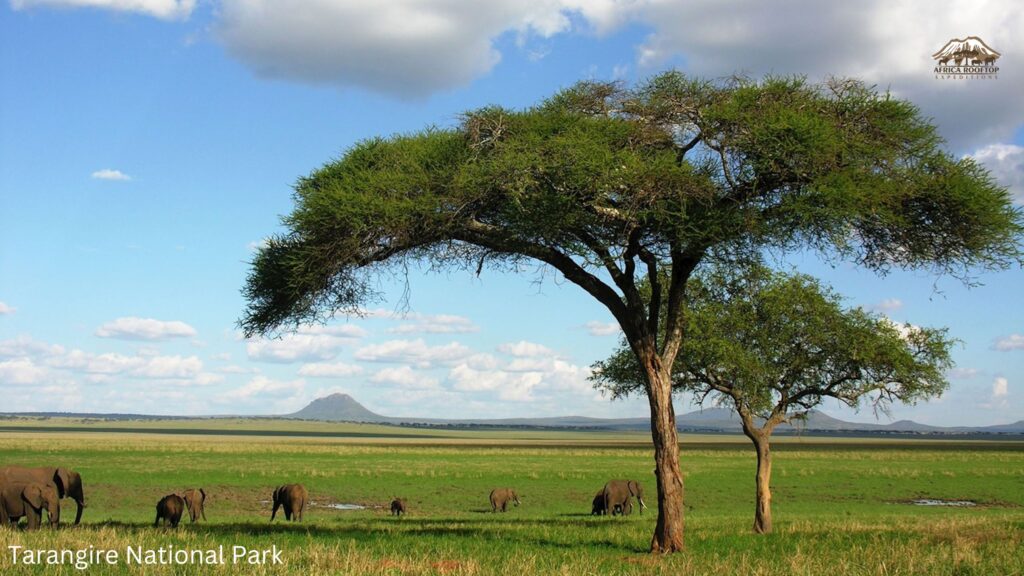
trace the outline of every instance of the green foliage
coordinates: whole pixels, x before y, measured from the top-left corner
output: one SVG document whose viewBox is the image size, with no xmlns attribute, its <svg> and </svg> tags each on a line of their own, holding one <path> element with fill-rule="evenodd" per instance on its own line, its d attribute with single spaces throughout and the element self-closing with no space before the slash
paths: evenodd
<svg viewBox="0 0 1024 576">
<path fill-rule="evenodd" d="M 891 266 L 924 267 L 965 277 L 973 267 L 999 268 L 1020 261 L 1021 214 L 1011 206 L 1008 194 L 978 164 L 945 153 L 932 125 L 912 105 L 854 81 L 834 81 L 819 86 L 791 77 L 711 82 L 668 72 L 631 89 L 618 84 L 583 82 L 525 111 L 490 107 L 466 113 L 457 127 L 364 141 L 296 184 L 294 212 L 283 220 L 289 231 L 271 240 L 256 256 L 244 293 L 250 305 L 240 323 L 248 336 L 361 308 L 374 297 L 377 276 L 400 271 L 408 258 L 440 268 L 482 269 L 528 259 L 551 265 L 610 309 L 632 339 L 656 338 L 659 313 L 637 295 L 636 281 L 674 268 L 681 276 L 666 289 L 678 295 L 689 271 L 713 248 L 810 247 L 883 271 Z"/>
<path fill-rule="evenodd" d="M 827 398 L 835 398 L 853 407 L 870 397 L 876 409 L 884 409 L 893 399 L 908 403 L 941 394 L 948 386 L 944 373 L 952 366 L 949 352 L 953 342 L 944 330 L 896 324 L 884 317 L 857 308 L 845 309 L 839 296 L 810 276 L 775 272 L 758 263 L 721 263 L 703 270 L 689 281 L 684 302 L 685 338 L 672 370 L 673 388 L 731 404 L 744 416 L 751 415 L 774 424 L 803 415 Z M 594 385 L 619 397 L 643 390 L 644 373 L 625 340 L 607 360 L 595 363 Z"/>
</svg>

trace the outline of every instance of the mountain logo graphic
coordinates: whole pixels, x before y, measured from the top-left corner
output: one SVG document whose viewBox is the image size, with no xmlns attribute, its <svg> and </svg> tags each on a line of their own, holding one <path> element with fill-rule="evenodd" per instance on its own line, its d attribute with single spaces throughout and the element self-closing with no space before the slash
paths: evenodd
<svg viewBox="0 0 1024 576">
<path fill-rule="evenodd" d="M 951 39 L 938 51 L 931 56 L 937 63 L 934 69 L 937 78 L 948 79 L 981 78 L 995 79 L 999 69 L 995 64 L 1002 54 L 991 47 L 978 36 L 969 36 L 963 39 L 957 38 Z"/>
</svg>

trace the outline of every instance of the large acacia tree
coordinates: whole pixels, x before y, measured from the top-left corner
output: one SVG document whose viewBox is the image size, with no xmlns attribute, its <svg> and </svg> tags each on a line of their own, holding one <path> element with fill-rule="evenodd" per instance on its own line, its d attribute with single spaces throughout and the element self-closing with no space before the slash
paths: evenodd
<svg viewBox="0 0 1024 576">
<path fill-rule="evenodd" d="M 828 398 L 853 406 L 869 403 L 876 411 L 886 411 L 893 400 L 909 403 L 939 395 L 949 386 L 944 373 L 951 367 L 950 349 L 953 343 L 944 330 L 896 324 L 884 317 L 858 308 L 844 309 L 840 296 L 809 276 L 775 272 L 756 261 L 741 263 L 716 263 L 698 270 L 688 284 L 684 301 L 684 339 L 672 371 L 673 385 L 677 391 L 693 393 L 700 404 L 709 401 L 733 407 L 738 415 L 743 432 L 752 442 L 757 455 L 754 532 L 772 532 L 770 436 L 778 425 L 801 420 Z M 644 391 L 644 376 L 627 342 L 623 342 L 607 360 L 596 363 L 592 379 L 597 387 L 618 397 Z"/>
<path fill-rule="evenodd" d="M 632 89 L 614 84 L 584 82 L 524 111 L 490 107 L 466 113 L 455 127 L 363 141 L 296 184 L 294 211 L 283 219 L 287 231 L 269 240 L 256 256 L 244 292 L 250 305 L 240 323 L 247 335 L 265 334 L 339 313 L 357 313 L 376 293 L 379 276 L 403 271 L 408 259 L 478 272 L 487 267 L 522 270 L 521 263 L 538 262 L 551 267 L 605 306 L 618 322 L 644 373 L 650 407 L 659 510 L 651 551 L 672 552 L 683 547 L 683 487 L 672 398 L 671 368 L 685 336 L 681 300 L 687 281 L 712 248 L 751 250 L 764 246 L 786 249 L 814 248 L 879 271 L 895 266 L 964 274 L 974 266 L 997 268 L 1019 260 L 1020 214 L 1013 209 L 1007 193 L 976 163 L 945 153 L 933 127 L 911 103 L 880 94 L 856 81 L 832 81 L 820 86 L 798 78 L 709 82 L 670 71 Z M 650 297 L 642 295 L 638 285 L 645 277 L 651 284 Z"/>
</svg>

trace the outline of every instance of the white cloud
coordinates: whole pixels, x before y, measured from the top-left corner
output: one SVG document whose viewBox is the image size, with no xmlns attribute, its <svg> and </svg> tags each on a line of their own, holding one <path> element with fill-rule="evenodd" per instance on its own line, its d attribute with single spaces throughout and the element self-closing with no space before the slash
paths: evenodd
<svg viewBox="0 0 1024 576">
<path fill-rule="evenodd" d="M 695 0 L 683 2 L 639 2 L 615 6 L 630 17 L 654 28 L 637 52 L 641 66 L 658 66 L 681 55 L 688 72 L 715 78 L 738 72 L 758 76 L 766 73 L 807 75 L 814 80 L 832 75 L 858 77 L 912 101 L 939 124 L 941 133 L 957 148 L 962 149 L 996 141 L 1006 141 L 1024 121 L 1023 75 L 1004 73 L 995 81 L 941 80 L 934 78 L 932 55 L 952 38 L 976 33 L 1003 55 L 997 63 L 1004 72 L 1022 68 L 1021 52 L 1011 50 L 1024 26 L 1024 12 L 1014 0 L 986 1 L 983 9 L 953 0 L 911 0 L 900 2 L 876 0 L 854 3 L 820 2 L 816 0 L 793 0 L 783 4 L 744 0 L 725 3 L 712 0 Z"/>
<path fill-rule="evenodd" d="M 492 42 L 505 32 L 516 32 L 522 37 L 533 35 L 548 37 L 571 28 L 567 4 L 578 3 L 555 0 L 492 0 L 484 3 L 470 0 L 389 0 L 370 3 L 358 0 L 222 0 L 218 32 L 228 51 L 263 77 L 346 87 L 359 87 L 405 97 L 417 97 L 462 86 L 492 69 L 502 59 Z"/>
<path fill-rule="evenodd" d="M 555 356 L 554 351 L 542 345 L 523 340 L 515 343 L 506 343 L 498 346 L 498 351 L 512 356 L 519 357 L 544 356 Z"/>
<path fill-rule="evenodd" d="M 13 339 L 0 341 L 0 358 L 39 357 L 46 357 L 59 355 L 64 353 L 65 349 L 58 345 L 53 345 L 38 341 L 26 336 L 19 336 Z"/>
<path fill-rule="evenodd" d="M 192 337 L 197 334 L 194 328 L 182 321 L 162 321 L 148 318 L 128 317 L 123 317 L 102 325 L 96 330 L 95 335 L 100 337 L 130 340 L 162 340 L 183 337 Z"/>
<path fill-rule="evenodd" d="M 468 347 L 453 341 L 446 345 L 436 346 L 429 346 L 421 339 L 415 340 L 394 340 L 361 348 L 354 353 L 354 359 L 375 362 L 389 362 L 413 364 L 419 367 L 427 367 L 434 363 L 447 363 L 456 361 L 470 356 L 472 352 Z"/>
<path fill-rule="evenodd" d="M 409 317 L 412 322 L 404 323 L 387 331 L 400 334 L 423 333 L 434 334 L 457 333 L 471 333 L 478 332 L 479 328 L 469 318 L 455 315 L 422 315 L 416 314 Z"/>
<path fill-rule="evenodd" d="M 288 333 L 277 339 L 256 339 L 248 342 L 246 348 L 249 359 L 266 362 L 287 363 L 305 361 L 329 360 L 335 357 L 343 347 L 366 335 L 366 330 L 354 325 L 345 324 L 330 326 L 303 326 L 293 333 Z"/>
<path fill-rule="evenodd" d="M 321 378 L 342 378 L 362 373 L 363 370 L 361 366 L 339 362 L 337 363 L 313 363 L 305 364 L 299 369 L 298 374 L 302 376 Z"/>
<path fill-rule="evenodd" d="M 195 5 L 195 0 L 9 0 L 13 10 L 20 10 L 37 6 L 42 6 L 64 8 L 96 8 L 116 11 L 141 13 L 167 20 L 185 18 L 190 15 Z"/>
<path fill-rule="evenodd" d="M 16 312 L 16 308 L 12 307 L 1 301 L 0 302 L 0 315 L 8 315 L 12 314 Z"/>
<path fill-rule="evenodd" d="M 517 358 L 503 368 L 495 369 L 476 369 L 465 363 L 458 364 L 449 371 L 448 379 L 454 390 L 475 393 L 495 393 L 500 400 L 523 402 L 544 400 L 551 401 L 561 401 L 567 392 L 569 398 L 579 398 L 583 395 L 594 392 L 587 378 L 590 373 L 588 368 L 581 367 L 562 360 L 551 358 Z"/>
<path fill-rule="evenodd" d="M 960 367 L 951 369 L 947 373 L 948 377 L 952 379 L 965 380 L 973 379 L 974 378 L 981 374 L 981 371 L 975 368 L 958 368 Z"/>
<path fill-rule="evenodd" d="M 1008 394 L 1008 380 L 1004 377 L 998 377 L 993 381 L 992 390 L 992 395 L 993 399 L 1006 397 Z"/>
<path fill-rule="evenodd" d="M 1024 335 L 1015 333 L 997 339 L 992 348 L 997 351 L 1005 351 L 1024 350 Z"/>
<path fill-rule="evenodd" d="M 377 371 L 370 379 L 374 383 L 393 384 L 403 388 L 414 389 L 434 389 L 438 387 L 438 379 L 424 375 L 413 370 L 407 366 L 387 368 Z"/>
<path fill-rule="evenodd" d="M 90 175 L 94 179 L 113 181 L 127 181 L 131 180 L 131 177 L 124 173 L 118 170 L 106 169 L 95 171 Z"/>
<path fill-rule="evenodd" d="M 1016 204 L 1024 204 L 1024 147 L 1010 144 L 992 144 L 973 152 L 970 156 L 990 170 L 993 176 L 999 184 L 1007 187 Z"/>
<path fill-rule="evenodd" d="M 876 312 L 889 313 L 897 311 L 903 308 L 904 304 L 900 299 L 894 298 L 888 298 L 879 302 L 869 305 L 868 309 Z"/>
<path fill-rule="evenodd" d="M 158 356 L 145 359 L 140 366 L 131 372 L 132 376 L 141 378 L 164 379 L 188 379 L 197 377 L 202 372 L 203 364 L 200 359 L 195 356 L 184 357 L 180 356 Z"/>
<path fill-rule="evenodd" d="M 0 362 L 0 385 L 28 385 L 40 383 L 49 375 L 45 368 L 36 365 L 31 359 L 25 358 L 16 359 Z"/>
<path fill-rule="evenodd" d="M 612 322 L 607 323 L 596 321 L 589 321 L 584 326 L 591 336 L 600 337 L 618 334 L 621 332 L 621 328 L 618 323 Z"/>
<path fill-rule="evenodd" d="M 223 401 L 248 401 L 258 399 L 274 399 L 289 398 L 301 395 L 305 388 L 305 382 L 301 379 L 286 381 L 273 380 L 264 376 L 257 376 L 244 385 L 221 394 L 217 397 Z"/>
</svg>

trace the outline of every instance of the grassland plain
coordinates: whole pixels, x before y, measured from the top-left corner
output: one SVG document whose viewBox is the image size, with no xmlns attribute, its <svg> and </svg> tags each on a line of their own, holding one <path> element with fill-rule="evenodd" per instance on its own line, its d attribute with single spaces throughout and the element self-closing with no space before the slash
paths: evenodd
<svg viewBox="0 0 1024 576">
<path fill-rule="evenodd" d="M 35 533 L 0 531 L 0 570 L 5 574 L 516 574 L 852 574 L 937 574 L 959 575 L 1024 574 L 1024 443 L 786 438 L 776 444 L 773 499 L 776 534 L 752 535 L 754 453 L 739 437 L 686 436 L 682 448 L 686 480 L 687 552 L 664 558 L 645 555 L 656 513 L 618 518 L 589 516 L 591 498 L 608 478 L 640 478 L 655 503 L 650 447 L 644 434 L 563 432 L 414 430 L 375 426 L 266 422 L 268 431 L 330 432 L 330 437 L 229 435 L 232 425 L 224 421 L 132 423 L 119 432 L 97 423 L 55 420 L 23 422 L 25 431 L 0 431 L 0 463 L 63 464 L 83 474 L 88 502 L 81 527 Z M 162 495 L 198 485 L 209 491 L 208 522 L 172 531 L 152 528 L 155 503 Z M 118 565 L 96 564 L 82 572 L 71 566 L 43 568 L 11 563 L 10 544 L 32 549 L 116 549 L 122 554 Z M 126 547 L 203 550 L 227 546 L 226 566 L 126 564 Z M 287 482 L 303 482 L 309 489 L 313 503 L 302 525 L 268 522 L 272 487 Z M 231 545 L 258 550 L 278 546 L 285 565 L 232 564 Z M 487 492 L 498 486 L 515 486 L 524 504 L 503 515 L 490 513 Z M 922 498 L 975 500 L 972 508 L 920 507 L 906 502 Z M 396 495 L 409 499 L 408 517 L 390 518 L 385 506 Z M 74 425 L 99 431 L 48 432 Z M 359 504 L 365 510 L 335 510 L 334 504 Z M 257 431 L 260 425 L 243 421 L 239 426 Z M 174 427 L 182 434 L 152 433 Z"/>
</svg>

